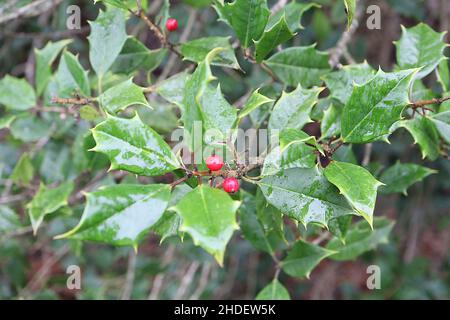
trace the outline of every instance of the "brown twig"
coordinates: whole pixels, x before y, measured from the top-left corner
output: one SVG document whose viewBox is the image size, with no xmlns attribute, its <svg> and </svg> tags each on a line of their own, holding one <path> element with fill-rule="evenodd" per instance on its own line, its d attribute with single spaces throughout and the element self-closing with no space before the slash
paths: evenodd
<svg viewBox="0 0 450 320">
<path fill-rule="evenodd" d="M 441 104 L 447 101 L 450 101 L 450 97 L 445 97 L 443 98 L 436 98 L 429 100 L 424 100 L 413 102 L 410 105 L 411 108 L 416 109 L 423 109 L 432 111 L 434 111 L 428 108 L 425 108 L 425 106 L 430 105 L 437 104 Z"/>
<path fill-rule="evenodd" d="M 97 100 L 94 98 L 63 98 L 53 97 L 51 101 L 52 103 L 61 104 L 81 105 L 87 105 Z"/>
</svg>

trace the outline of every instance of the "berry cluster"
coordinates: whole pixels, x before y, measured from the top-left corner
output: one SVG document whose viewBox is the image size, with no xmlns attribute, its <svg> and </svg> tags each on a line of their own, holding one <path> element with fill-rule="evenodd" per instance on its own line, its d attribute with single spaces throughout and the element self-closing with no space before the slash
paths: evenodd
<svg viewBox="0 0 450 320">
<path fill-rule="evenodd" d="M 209 170 L 213 171 L 213 172 L 221 170 L 224 164 L 223 160 L 218 156 L 217 155 L 213 155 L 209 157 L 208 157 L 206 161 L 206 164 Z M 239 189 L 239 183 L 237 179 L 235 178 L 226 178 L 223 183 L 223 189 L 228 193 L 234 193 L 238 191 Z"/>
</svg>

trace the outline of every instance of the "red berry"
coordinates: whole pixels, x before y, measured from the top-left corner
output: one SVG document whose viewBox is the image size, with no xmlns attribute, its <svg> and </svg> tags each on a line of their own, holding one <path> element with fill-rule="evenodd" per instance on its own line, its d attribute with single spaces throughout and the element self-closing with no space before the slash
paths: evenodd
<svg viewBox="0 0 450 320">
<path fill-rule="evenodd" d="M 166 27 L 169 32 L 172 32 L 177 30 L 178 28 L 178 23 L 177 19 L 173 18 L 169 18 L 166 22 Z"/>
<path fill-rule="evenodd" d="M 224 164 L 222 160 L 219 156 L 215 155 L 211 156 L 209 156 L 206 161 L 206 164 L 208 168 L 212 171 L 218 171 L 222 168 Z"/>
<path fill-rule="evenodd" d="M 223 183 L 223 189 L 228 193 L 234 193 L 238 191 L 239 189 L 239 183 L 237 179 L 235 178 L 226 178 Z"/>
</svg>

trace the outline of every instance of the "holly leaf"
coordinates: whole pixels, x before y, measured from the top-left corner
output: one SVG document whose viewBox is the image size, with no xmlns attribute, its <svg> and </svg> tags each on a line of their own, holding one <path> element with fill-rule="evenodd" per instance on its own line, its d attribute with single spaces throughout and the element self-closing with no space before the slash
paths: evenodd
<svg viewBox="0 0 450 320">
<path fill-rule="evenodd" d="M 257 62 L 261 63 L 267 55 L 273 51 L 277 46 L 287 41 L 296 35 L 291 31 L 287 23 L 285 15 L 283 15 L 276 24 L 265 30 L 262 36 L 259 40 L 255 41 L 255 46 L 256 52 L 255 57 Z"/>
<path fill-rule="evenodd" d="M 353 164 L 343 162 L 333 161 L 324 169 L 324 175 L 330 182 L 336 186 L 358 213 L 361 216 L 372 226 L 373 222 L 373 215 L 377 194 L 377 189 L 384 184 L 372 177 L 371 173 L 364 168 Z"/>
<path fill-rule="evenodd" d="M 80 63 L 79 64 L 78 58 L 69 52 L 65 51 L 62 56 L 59 65 L 58 69 L 55 76 L 56 84 L 58 88 L 58 97 L 72 97 L 74 92 L 79 92 L 84 96 L 89 97 L 91 93 L 90 92 L 90 85 L 88 77 L 88 72 L 84 70 Z"/>
<path fill-rule="evenodd" d="M 305 277 L 309 279 L 311 271 L 324 259 L 329 256 L 335 253 L 335 251 L 329 250 L 313 244 L 305 242 L 301 240 L 296 242 L 290 251 L 289 251 L 287 256 L 281 263 L 282 270 L 291 276 L 300 278 Z"/>
<path fill-rule="evenodd" d="M 267 0 L 235 0 L 234 2 L 222 4 L 218 1 L 215 7 L 221 19 L 227 22 L 234 30 L 243 47 L 247 48 L 253 44 L 253 40 L 259 39 L 264 31 L 266 25 L 270 14 L 270 12 L 267 6 Z"/>
<path fill-rule="evenodd" d="M 106 91 L 98 98 L 101 106 L 107 111 L 112 114 L 116 113 L 123 110 L 132 105 L 142 105 L 150 107 L 144 94 L 142 88 L 134 84 L 131 78 L 123 82 L 110 88 Z"/>
<path fill-rule="evenodd" d="M 315 138 L 301 131 L 288 129 L 281 132 L 280 137 L 280 144 L 271 150 L 265 158 L 263 168 L 261 174 L 263 176 L 267 176 L 277 174 L 279 171 L 294 168 L 311 168 L 315 166 L 316 156 L 315 152 L 317 148 L 311 147 L 317 145 Z"/>
<path fill-rule="evenodd" d="M 215 257 L 218 263 L 222 265 L 226 246 L 233 233 L 238 228 L 235 215 L 240 203 L 231 199 L 228 194 L 221 190 L 204 185 L 200 185 L 189 193 L 175 206 L 170 209 L 177 212 L 181 217 L 183 221 L 180 230 L 189 233 L 195 244 L 200 246 Z"/>
<path fill-rule="evenodd" d="M 139 175 L 150 176 L 156 176 L 165 174 L 179 168 L 179 162 L 166 142 L 156 132 L 141 121 L 138 115 L 131 119 L 120 118 L 108 115 L 106 120 L 97 125 L 92 131 L 96 144 L 92 151 L 100 152 L 105 154 L 111 159 L 111 166 L 110 170 L 125 170 Z"/>
<path fill-rule="evenodd" d="M 137 246 L 141 240 L 145 237 L 151 227 L 155 225 L 164 213 L 170 198 L 170 185 L 166 184 L 136 185 L 121 184 L 102 187 L 94 192 L 86 194 L 87 203 L 82 216 L 77 226 L 73 229 L 64 234 L 54 237 L 57 239 L 67 238 L 100 242 L 122 246 L 133 246 L 137 251 Z"/>
<path fill-rule="evenodd" d="M 34 168 L 29 153 L 23 153 L 16 165 L 10 177 L 10 178 L 14 183 L 19 184 L 25 185 L 29 183 L 30 183 L 33 178 L 34 174 Z"/>
<path fill-rule="evenodd" d="M 346 240 L 344 244 L 339 238 L 334 238 L 327 244 L 326 248 L 337 252 L 329 257 L 330 259 L 340 261 L 353 260 L 365 252 L 376 249 L 375 248 L 380 244 L 388 242 L 388 237 L 395 223 L 385 218 L 375 218 L 373 225 L 373 230 L 363 221 L 361 221 L 351 227 L 346 237 Z"/>
<path fill-rule="evenodd" d="M 362 85 L 355 85 L 351 96 L 343 110 L 341 124 L 341 131 L 344 142 L 355 143 L 366 143 L 381 139 L 385 139 L 385 136 L 391 133 L 391 128 L 394 123 L 401 119 L 401 115 L 404 109 L 409 103 L 408 93 L 414 75 L 417 70 L 408 70 L 392 73 L 385 73 L 380 69 L 374 78 Z"/>
<path fill-rule="evenodd" d="M 98 77 L 102 78 L 110 68 L 120 53 L 127 39 L 125 24 L 125 14 L 123 10 L 110 8 L 105 12 L 101 11 L 95 21 L 90 21 L 91 32 L 88 38 L 90 46 L 89 53 L 90 62 Z"/>
<path fill-rule="evenodd" d="M 7 115 L 2 115 L 2 117 L 0 119 L 0 129 L 9 128 L 12 123 L 16 118 L 18 116 L 11 114 Z"/>
<path fill-rule="evenodd" d="M 289 128 L 300 129 L 306 124 L 313 121 L 310 118 L 310 113 L 313 107 L 318 102 L 318 96 L 324 88 L 303 89 L 301 85 L 297 85 L 299 86 L 293 91 L 289 93 L 283 92 L 281 96 L 274 106 L 269 122 L 268 126 L 270 130 L 276 129 L 281 130 Z"/>
<path fill-rule="evenodd" d="M 19 217 L 13 210 L 8 207 L 0 205 L 0 236 L 8 232 L 13 231 L 22 226 Z"/>
<path fill-rule="evenodd" d="M 339 135 L 341 130 L 341 119 L 342 109 L 332 104 L 328 109 L 324 111 L 323 118 L 321 122 L 321 140 L 324 139 Z"/>
<path fill-rule="evenodd" d="M 347 28 L 350 28 L 351 24 L 352 26 L 353 21 L 356 11 L 356 4 L 357 0 L 344 0 L 347 16 Z"/>
<path fill-rule="evenodd" d="M 373 78 L 375 74 L 373 69 L 371 67 L 366 61 L 362 64 L 358 64 L 345 66 L 341 69 L 337 71 L 332 72 L 324 76 L 323 78 L 327 86 L 331 92 L 331 96 L 345 106 L 351 96 L 353 89 L 354 83 L 361 85 Z"/>
<path fill-rule="evenodd" d="M 404 120 L 400 121 L 395 124 L 394 128 L 402 127 L 409 131 L 413 138 L 415 143 L 419 145 L 421 149 L 423 159 L 427 158 L 433 161 L 439 157 L 440 153 L 440 147 L 439 134 L 434 123 L 427 117 L 419 116 L 412 119 Z"/>
<path fill-rule="evenodd" d="M 283 50 L 275 54 L 265 61 L 267 65 L 284 84 L 291 86 L 296 86 L 300 83 L 304 87 L 308 88 L 314 86 L 319 86 L 322 82 L 321 77 L 331 71 L 331 68 L 329 62 L 329 54 L 324 52 L 317 51 L 314 44 L 313 46 L 301 47 L 294 47 Z"/>
<path fill-rule="evenodd" d="M 74 186 L 73 181 L 62 183 L 62 184 L 55 188 L 49 188 L 41 183 L 41 184 L 37 193 L 33 198 L 31 202 L 27 204 L 28 214 L 30 218 L 34 234 L 36 234 L 39 227 L 43 221 L 45 216 L 54 212 L 63 206 L 67 205 L 68 197 L 72 193 Z"/>
<path fill-rule="evenodd" d="M 241 121 L 244 117 L 248 115 L 260 106 L 273 102 L 274 100 L 267 97 L 259 93 L 260 88 L 254 91 L 253 92 L 241 110 L 238 115 L 238 121 Z"/>
<path fill-rule="evenodd" d="M 429 175 L 437 173 L 437 171 L 432 169 L 427 168 L 422 166 L 410 163 L 403 163 L 397 162 L 396 164 L 390 167 L 384 171 L 380 178 L 380 179 L 385 185 L 380 188 L 380 192 L 385 194 L 400 193 L 407 195 L 407 189 L 414 184 L 424 179 Z"/>
<path fill-rule="evenodd" d="M 283 213 L 300 222 L 306 227 L 310 223 L 317 223 L 326 227 L 330 219 L 349 214 L 356 214 L 344 197 L 339 194 L 338 189 L 327 180 L 316 166 L 315 168 L 299 168 L 286 170 L 276 175 L 265 177 L 258 183 L 264 195 L 268 202 L 277 208 Z"/>
<path fill-rule="evenodd" d="M 36 89 L 37 97 L 41 95 L 46 87 L 51 77 L 51 67 L 53 63 L 59 54 L 66 46 L 72 42 L 72 40 L 61 40 L 57 42 L 48 42 L 44 48 L 40 49 L 35 49 L 36 65 L 35 81 L 36 85 Z"/>
<path fill-rule="evenodd" d="M 445 58 L 443 53 L 447 45 L 443 42 L 446 32 L 439 33 L 434 31 L 431 27 L 424 23 L 420 23 L 414 27 L 408 29 L 402 26 L 402 35 L 399 41 L 394 42 L 397 49 L 397 61 L 399 68 L 404 69 L 421 68 L 417 74 L 417 78 L 419 79 L 423 78 L 432 72 Z"/>
<path fill-rule="evenodd" d="M 211 64 L 214 65 L 236 69 L 241 69 L 238 63 L 233 49 L 230 43 L 230 37 L 207 37 L 193 40 L 182 44 L 181 48 L 181 52 L 184 58 L 184 59 L 199 63 L 205 60 L 206 56 L 210 52 L 214 49 L 219 47 L 225 49 L 212 59 Z"/>
<path fill-rule="evenodd" d="M 287 290 L 277 279 L 275 279 L 260 291 L 257 295 L 255 299 L 258 300 L 290 300 L 291 298 L 288 291 Z"/>
<path fill-rule="evenodd" d="M 20 79 L 7 75 L 2 79 L 0 81 L 0 104 L 2 104 L 9 109 L 14 110 L 18 110 L 20 111 L 29 109 L 36 105 L 36 95 L 32 86 L 24 79 Z"/>
<path fill-rule="evenodd" d="M 435 114 L 434 114 L 428 118 L 434 123 L 434 124 L 437 130 L 443 139 L 449 144 L 450 144 L 450 110 L 447 111 Z"/>
<path fill-rule="evenodd" d="M 277 223 L 273 223 L 276 219 L 276 215 L 269 214 L 274 220 L 268 221 L 264 218 L 268 216 L 265 211 L 266 207 L 264 202 L 264 207 L 258 205 L 256 197 L 244 191 L 242 204 L 239 209 L 239 224 L 245 238 L 247 240 L 256 248 L 273 255 L 281 238 L 277 229 L 278 229 Z"/>
<path fill-rule="evenodd" d="M 315 3 L 299 3 L 295 1 L 292 1 L 286 5 L 280 10 L 274 14 L 270 16 L 269 20 L 267 24 L 266 29 L 271 29 L 274 25 L 278 23 L 282 16 L 285 16 L 286 21 L 289 29 L 294 32 L 300 29 L 304 29 L 301 24 L 301 20 L 304 13 L 309 10 L 313 8 L 320 8 L 321 6 Z"/>
<path fill-rule="evenodd" d="M 443 92 L 447 92 L 450 88 L 450 74 L 448 62 L 448 58 L 445 58 L 445 59 L 441 61 L 436 72 L 436 76 L 437 74 L 438 81 L 441 85 L 442 89 Z"/>
<path fill-rule="evenodd" d="M 184 96 L 185 86 L 191 75 L 186 72 L 181 72 L 165 80 L 158 84 L 155 90 L 159 95 L 169 102 L 176 105 L 183 111 L 185 110 L 183 103 Z"/>
<path fill-rule="evenodd" d="M 149 73 L 156 69 L 162 62 L 167 55 L 167 49 L 162 49 L 150 50 L 140 41 L 133 37 L 128 37 L 120 53 L 115 60 L 111 67 L 111 72 L 118 74 L 131 74 L 140 70 L 144 70 Z"/>
</svg>

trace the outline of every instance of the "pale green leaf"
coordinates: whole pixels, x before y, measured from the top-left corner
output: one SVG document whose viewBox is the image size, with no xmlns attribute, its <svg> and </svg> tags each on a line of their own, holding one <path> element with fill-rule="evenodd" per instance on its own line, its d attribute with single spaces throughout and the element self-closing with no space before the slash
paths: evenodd
<svg viewBox="0 0 450 320">
<path fill-rule="evenodd" d="M 152 129 L 143 123 L 137 115 L 131 119 L 118 118 L 113 116 L 108 116 L 106 120 L 98 125 L 92 130 L 93 136 L 97 144 L 92 150 L 106 154 L 111 159 L 111 169 L 124 170 L 140 175 L 151 176 L 163 175 L 176 169 L 180 166 L 176 157 L 165 141 Z"/>
<path fill-rule="evenodd" d="M 238 115 L 239 120 L 243 119 L 246 116 L 262 105 L 270 103 L 274 101 L 274 100 L 269 98 L 265 96 L 260 93 L 259 92 L 260 89 L 256 89 L 250 96 L 241 110 Z"/>
<path fill-rule="evenodd" d="M 41 184 L 37 193 L 33 198 L 31 202 L 27 204 L 28 214 L 29 215 L 34 233 L 35 235 L 45 216 L 49 214 L 54 212 L 63 206 L 67 205 L 68 198 L 72 192 L 74 186 L 73 182 L 69 181 L 62 184 L 55 188 L 49 188 L 43 184 Z"/>
<path fill-rule="evenodd" d="M 424 23 L 420 23 L 414 27 L 408 29 L 402 26 L 402 36 L 399 41 L 395 42 L 397 50 L 397 62 L 400 68 L 403 69 L 421 68 L 417 75 L 419 79 L 423 78 L 432 72 L 439 64 L 445 58 L 443 53 L 446 45 L 443 40 L 446 32 L 439 33 L 434 31 L 431 27 Z"/>
<path fill-rule="evenodd" d="M 96 20 L 89 22 L 91 29 L 91 33 L 88 38 L 90 46 L 89 53 L 90 62 L 98 77 L 102 78 L 110 68 L 120 53 L 126 41 L 127 37 L 125 27 L 125 14 L 123 10 L 110 8 L 107 12 L 100 11 L 100 12 Z"/>
<path fill-rule="evenodd" d="M 90 92 L 90 85 L 88 77 L 88 72 L 84 70 L 80 63 L 79 64 L 78 58 L 69 52 L 65 51 L 62 56 L 59 65 L 58 69 L 55 75 L 55 79 L 58 90 L 58 97 L 65 98 L 72 97 L 74 93 L 79 93 L 84 96 L 89 97 L 91 93 Z"/>
<path fill-rule="evenodd" d="M 238 227 L 235 214 L 241 202 L 232 200 L 228 194 L 221 190 L 204 185 L 200 185 L 195 189 L 190 192 L 173 208 L 181 217 L 183 221 L 182 225 L 180 229 L 188 233 L 192 238 L 195 244 L 200 246 L 215 257 L 219 264 L 222 265 L 226 246 L 233 233 Z"/>
<path fill-rule="evenodd" d="M 317 51 L 314 46 L 302 47 L 294 47 L 286 49 L 277 53 L 272 56 L 265 62 L 270 69 L 274 72 L 277 77 L 287 85 L 294 86 L 300 84 L 304 87 L 308 88 L 308 87 L 321 85 L 322 82 L 321 77 L 331 71 L 331 68 L 329 62 L 329 54 L 324 52 Z"/>
<path fill-rule="evenodd" d="M 176 105 L 183 111 L 185 109 L 183 104 L 183 100 L 184 96 L 185 86 L 190 76 L 187 72 L 181 72 L 163 81 L 157 85 L 155 91 L 167 101 Z"/>
<path fill-rule="evenodd" d="M 21 184 L 26 184 L 30 183 L 33 178 L 34 174 L 34 168 L 29 153 L 23 153 L 16 165 L 10 177 L 10 178 L 14 183 Z"/>
<path fill-rule="evenodd" d="M 193 40 L 182 44 L 181 48 L 181 52 L 184 58 L 184 59 L 192 61 L 198 63 L 204 61 L 208 53 L 214 49 L 219 47 L 225 49 L 212 59 L 211 64 L 214 65 L 236 69 L 241 69 L 238 63 L 233 49 L 230 43 L 230 37 L 207 37 Z"/>
<path fill-rule="evenodd" d="M 269 129 L 273 130 L 274 129 L 283 130 L 289 128 L 301 129 L 306 124 L 313 121 L 310 118 L 310 113 L 313 107 L 318 102 L 318 96 L 323 89 L 323 88 L 304 89 L 299 84 L 298 87 L 293 91 L 289 93 L 284 92 L 273 108 L 272 114 L 269 121 Z"/>
<path fill-rule="evenodd" d="M 13 231 L 21 227 L 22 225 L 20 221 L 19 217 L 13 210 L 8 207 L 0 205 L 0 236 L 5 233 Z"/>
<path fill-rule="evenodd" d="M 437 75 L 438 80 L 442 88 L 443 92 L 447 92 L 450 88 L 450 73 L 449 68 L 448 59 L 443 59 L 440 63 L 436 73 Z"/>
<path fill-rule="evenodd" d="M 112 114 L 116 113 L 123 110 L 132 105 L 140 105 L 149 106 L 147 100 L 145 96 L 142 88 L 133 83 L 131 78 L 123 82 L 110 88 L 102 94 L 99 98 L 100 105 L 107 111 Z"/>
<path fill-rule="evenodd" d="M 2 79 L 0 81 L 0 105 L 3 105 L 12 110 L 26 110 L 31 108 L 36 105 L 36 96 L 34 90 L 30 84 L 24 79 L 20 79 L 7 75 Z"/>
<path fill-rule="evenodd" d="M 430 116 L 430 120 L 435 124 L 436 128 L 440 134 L 442 138 L 446 141 L 447 144 L 450 144 L 450 110 L 443 112 Z"/>
<path fill-rule="evenodd" d="M 377 189 L 383 184 L 374 178 L 369 171 L 362 167 L 352 164 L 343 162 L 333 161 L 324 169 L 324 174 L 327 179 L 336 186 L 354 208 L 359 215 L 366 219 L 371 226 L 373 222 L 373 213 L 376 201 L 377 193 Z"/>
<path fill-rule="evenodd" d="M 321 139 L 330 138 L 334 136 L 339 136 L 341 129 L 340 127 L 341 123 L 341 117 L 342 109 L 332 104 L 324 113 L 323 118 L 321 122 Z"/>
<path fill-rule="evenodd" d="M 133 246 L 136 250 L 139 243 L 145 236 L 151 227 L 156 224 L 163 214 L 168 204 L 170 197 L 170 186 L 166 184 L 136 185 L 132 185 L 123 184 L 103 187 L 91 193 L 86 194 L 87 203 L 80 221 L 76 227 L 70 231 L 57 237 L 59 239 L 68 237 L 73 239 L 93 241 L 125 246 L 128 245 Z"/>
<path fill-rule="evenodd" d="M 280 10 L 274 14 L 270 16 L 269 20 L 267 24 L 266 29 L 268 29 L 275 25 L 280 19 L 284 15 L 289 29 L 293 31 L 293 32 L 304 28 L 301 24 L 301 20 L 304 13 L 309 10 L 313 8 L 320 8 L 320 5 L 313 3 L 299 3 L 295 1 L 291 1 Z"/>
<path fill-rule="evenodd" d="M 257 295 L 255 299 L 258 300 L 289 300 L 291 299 L 289 293 L 285 287 L 276 279 L 275 279 L 260 291 Z"/>
<path fill-rule="evenodd" d="M 356 11 L 356 6 L 357 0 L 344 0 L 347 16 L 347 28 L 350 28 L 351 24 L 352 26 L 353 21 Z"/>
</svg>

